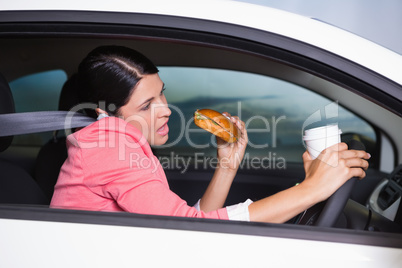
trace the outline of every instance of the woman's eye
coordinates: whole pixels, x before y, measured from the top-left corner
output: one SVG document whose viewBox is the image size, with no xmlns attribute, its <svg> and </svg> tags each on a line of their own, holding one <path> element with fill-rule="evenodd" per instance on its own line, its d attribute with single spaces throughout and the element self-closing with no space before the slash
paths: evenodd
<svg viewBox="0 0 402 268">
<path fill-rule="evenodd" d="M 161 92 L 160 95 L 163 95 L 165 90 L 166 90 L 166 87 L 163 87 Z"/>
<path fill-rule="evenodd" d="M 144 111 L 149 109 L 150 107 L 150 103 L 147 104 L 147 105 L 142 108 L 143 111 L 144 109 Z"/>
</svg>

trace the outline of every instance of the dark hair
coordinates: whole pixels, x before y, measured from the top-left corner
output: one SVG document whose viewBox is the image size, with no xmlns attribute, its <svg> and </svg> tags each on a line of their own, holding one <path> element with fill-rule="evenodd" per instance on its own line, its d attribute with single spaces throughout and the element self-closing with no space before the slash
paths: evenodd
<svg viewBox="0 0 402 268">
<path fill-rule="evenodd" d="M 104 107 L 109 114 L 113 115 L 117 115 L 120 108 L 128 102 L 137 84 L 144 75 L 158 73 L 157 67 L 146 57 L 142 54 L 130 48 L 119 46 L 101 46 L 90 52 L 83 60 L 80 64 L 78 70 L 79 79 L 81 84 L 82 91 L 81 97 L 83 101 L 95 103 L 106 102 Z M 90 115 L 96 116 L 93 110 Z"/>
</svg>

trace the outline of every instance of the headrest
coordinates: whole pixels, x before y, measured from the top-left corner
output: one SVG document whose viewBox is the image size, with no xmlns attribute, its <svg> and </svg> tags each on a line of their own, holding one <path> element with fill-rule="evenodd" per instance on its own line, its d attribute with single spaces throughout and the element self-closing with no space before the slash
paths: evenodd
<svg viewBox="0 0 402 268">
<path fill-rule="evenodd" d="M 1 73 L 0 74 L 0 114 L 13 113 L 15 112 L 15 109 L 13 97 L 8 83 Z M 6 137 L 0 137 L 0 152 L 1 152 L 7 149 L 11 143 L 12 142 L 13 136 L 10 136 Z M 1 126 L 1 121 L 0 124 Z"/>
<path fill-rule="evenodd" d="M 61 111 L 68 111 L 75 106 L 80 103 L 79 93 L 80 91 L 77 74 L 73 74 L 65 83 L 63 86 L 60 96 L 58 109 Z"/>
</svg>

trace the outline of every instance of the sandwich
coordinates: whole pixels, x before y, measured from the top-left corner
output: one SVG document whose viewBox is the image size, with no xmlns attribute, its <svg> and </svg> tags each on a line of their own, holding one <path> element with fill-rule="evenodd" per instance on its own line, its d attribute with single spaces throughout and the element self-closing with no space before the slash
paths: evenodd
<svg viewBox="0 0 402 268">
<path fill-rule="evenodd" d="M 239 138 L 240 131 L 238 129 L 230 120 L 229 118 L 218 112 L 214 110 L 208 109 L 203 109 L 195 111 L 194 116 L 194 121 L 197 126 L 215 135 L 228 143 L 232 143 L 236 142 Z"/>
</svg>

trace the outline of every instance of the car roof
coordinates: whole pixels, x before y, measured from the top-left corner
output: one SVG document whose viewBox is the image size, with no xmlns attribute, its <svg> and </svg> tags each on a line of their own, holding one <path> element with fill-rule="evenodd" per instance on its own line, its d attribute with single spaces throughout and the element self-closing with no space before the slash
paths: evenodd
<svg viewBox="0 0 402 268">
<path fill-rule="evenodd" d="M 314 19 L 264 6 L 240 2 L 224 0 L 204 0 L 200 1 L 176 0 L 168 0 L 127 1 L 123 0 L 105 1 L 82 1 L 76 0 L 62 1 L 40 0 L 35 1 L 23 0 L 7 1 L 0 6 L 0 10 L 7 11 L 42 11 L 47 10 L 88 11 L 117 12 L 151 14 L 174 16 L 222 22 L 263 30 L 304 42 L 336 54 L 374 71 L 402 85 L 402 77 L 399 72 L 402 68 L 402 55 L 356 35 L 336 27 Z"/>
</svg>

